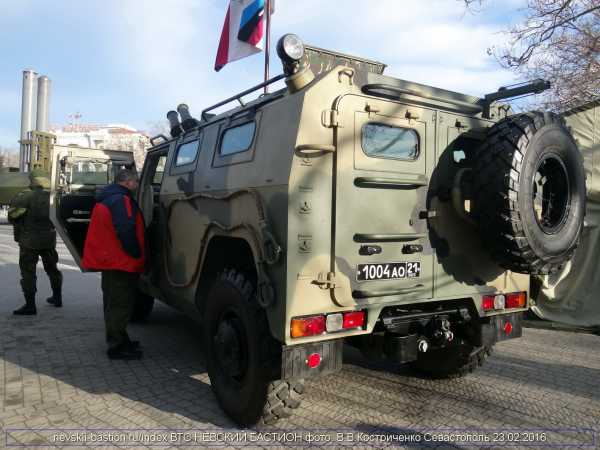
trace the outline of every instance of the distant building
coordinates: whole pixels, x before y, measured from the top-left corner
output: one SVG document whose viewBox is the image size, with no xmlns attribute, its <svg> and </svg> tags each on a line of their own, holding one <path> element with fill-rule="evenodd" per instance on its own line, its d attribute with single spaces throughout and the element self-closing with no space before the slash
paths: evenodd
<svg viewBox="0 0 600 450">
<path fill-rule="evenodd" d="M 117 124 L 100 125 L 96 124 L 72 124 L 61 127 L 54 127 L 49 131 L 57 136 L 57 144 L 67 146 L 71 145 L 76 146 L 100 149 L 132 151 L 139 171 L 143 164 L 146 150 L 151 146 L 149 138 L 145 133 L 137 130 L 127 125 Z"/>
<path fill-rule="evenodd" d="M 0 168 L 19 168 L 19 155 L 18 150 L 6 149 L 0 147 Z"/>
</svg>

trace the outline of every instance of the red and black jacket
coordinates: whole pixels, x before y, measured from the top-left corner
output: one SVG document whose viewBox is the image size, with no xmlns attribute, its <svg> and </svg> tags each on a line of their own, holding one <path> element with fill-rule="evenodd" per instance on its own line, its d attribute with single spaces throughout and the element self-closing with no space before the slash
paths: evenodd
<svg viewBox="0 0 600 450">
<path fill-rule="evenodd" d="M 102 190 L 96 197 L 97 202 L 92 212 L 91 219 L 84 246 L 82 265 L 84 269 L 93 270 L 115 270 L 140 273 L 144 271 L 144 226 L 143 219 L 140 209 L 127 188 L 117 184 L 111 184 Z"/>
</svg>

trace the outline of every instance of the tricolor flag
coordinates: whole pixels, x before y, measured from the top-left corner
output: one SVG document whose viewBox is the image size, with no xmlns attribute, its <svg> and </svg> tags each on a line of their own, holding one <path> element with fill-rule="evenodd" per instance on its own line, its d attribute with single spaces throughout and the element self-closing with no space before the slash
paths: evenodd
<svg viewBox="0 0 600 450">
<path fill-rule="evenodd" d="M 231 0 L 229 6 L 225 19 L 217 54 L 215 65 L 215 70 L 219 71 L 222 67 L 228 63 L 262 51 L 263 47 L 265 0 Z M 274 11 L 271 6 L 271 13 Z"/>
</svg>

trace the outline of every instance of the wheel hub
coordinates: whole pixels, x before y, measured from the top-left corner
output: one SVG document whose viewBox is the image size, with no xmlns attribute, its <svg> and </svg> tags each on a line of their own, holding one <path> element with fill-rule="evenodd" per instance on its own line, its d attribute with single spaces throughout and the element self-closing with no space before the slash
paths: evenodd
<svg viewBox="0 0 600 450">
<path fill-rule="evenodd" d="M 534 212 L 535 217 L 538 224 L 544 233 L 549 234 L 556 234 L 562 227 L 566 221 L 570 208 L 570 186 L 568 173 L 563 162 L 557 155 L 549 154 L 539 162 L 533 181 L 533 187 L 532 191 Z"/>
</svg>

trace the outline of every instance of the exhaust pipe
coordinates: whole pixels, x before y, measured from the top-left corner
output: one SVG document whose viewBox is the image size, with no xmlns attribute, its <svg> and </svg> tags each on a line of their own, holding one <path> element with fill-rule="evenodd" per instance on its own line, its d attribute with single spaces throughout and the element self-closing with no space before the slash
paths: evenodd
<svg viewBox="0 0 600 450">
<path fill-rule="evenodd" d="M 170 131 L 171 137 L 176 138 L 181 135 L 184 131 L 179 120 L 178 113 L 172 110 L 167 113 L 167 118 L 169 122 L 170 126 Z"/>
<path fill-rule="evenodd" d="M 48 132 L 49 109 L 51 81 L 47 76 L 43 75 L 38 78 L 37 106 L 36 121 L 36 131 Z"/>
<path fill-rule="evenodd" d="M 199 121 L 191 116 L 189 109 L 187 105 L 183 103 L 177 106 L 177 111 L 178 111 L 182 121 L 181 125 L 185 131 L 188 131 L 195 127 L 199 125 Z"/>
<path fill-rule="evenodd" d="M 35 103 L 34 93 L 37 74 L 34 70 L 28 70 L 23 71 L 22 105 L 21 120 L 20 151 L 19 167 L 20 171 L 24 172 L 28 171 L 29 154 L 28 147 L 24 142 L 29 139 L 29 132 L 34 129 L 33 118 Z"/>
</svg>

